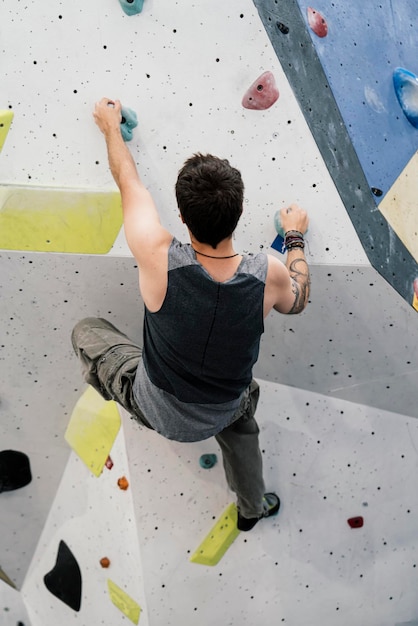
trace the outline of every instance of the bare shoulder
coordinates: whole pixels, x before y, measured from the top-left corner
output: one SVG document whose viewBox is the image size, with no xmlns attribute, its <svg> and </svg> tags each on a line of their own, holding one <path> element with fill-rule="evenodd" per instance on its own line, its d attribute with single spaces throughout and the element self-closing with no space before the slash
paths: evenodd
<svg viewBox="0 0 418 626">
<path fill-rule="evenodd" d="M 281 260 L 276 257 L 272 255 L 268 254 L 267 256 L 268 262 L 268 267 L 266 281 L 266 286 L 271 285 L 277 288 L 278 287 L 287 285 L 289 283 L 290 277 L 289 273 L 285 265 Z"/>
<path fill-rule="evenodd" d="M 277 258 L 271 255 L 267 255 L 268 265 L 266 280 L 264 300 L 264 317 L 270 312 L 273 307 L 277 309 L 277 307 L 281 303 L 286 309 L 288 298 L 288 294 L 291 289 L 291 279 L 288 271 L 284 263 Z M 286 312 L 285 310 L 281 312 Z"/>
<path fill-rule="evenodd" d="M 297 314 L 303 311 L 308 301 L 310 281 L 308 267 L 302 250 L 299 249 L 288 252 L 286 265 L 275 257 L 268 255 L 269 262 L 266 282 L 264 310 L 266 315 L 273 308 L 280 313 L 289 314 Z"/>
</svg>

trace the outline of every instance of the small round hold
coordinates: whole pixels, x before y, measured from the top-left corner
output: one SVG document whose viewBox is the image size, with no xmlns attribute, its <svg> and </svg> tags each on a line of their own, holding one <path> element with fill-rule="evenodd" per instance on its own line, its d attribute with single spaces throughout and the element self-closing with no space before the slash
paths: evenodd
<svg viewBox="0 0 418 626">
<path fill-rule="evenodd" d="M 375 187 L 371 187 L 371 190 L 374 195 L 378 197 L 382 196 L 383 195 L 383 191 L 380 189 Z"/>
<path fill-rule="evenodd" d="M 108 568 L 110 565 L 110 560 L 106 557 L 102 557 L 104 558 L 100 559 L 100 564 L 102 567 L 103 568 Z"/>
<path fill-rule="evenodd" d="M 200 457 L 199 462 L 200 466 L 204 469 L 209 469 L 213 467 L 217 462 L 217 458 L 216 454 L 204 454 Z"/>
<path fill-rule="evenodd" d="M 118 485 L 120 489 L 125 491 L 128 489 L 129 485 L 129 483 L 126 477 L 124 476 L 120 478 L 119 478 L 117 482 Z"/>
</svg>

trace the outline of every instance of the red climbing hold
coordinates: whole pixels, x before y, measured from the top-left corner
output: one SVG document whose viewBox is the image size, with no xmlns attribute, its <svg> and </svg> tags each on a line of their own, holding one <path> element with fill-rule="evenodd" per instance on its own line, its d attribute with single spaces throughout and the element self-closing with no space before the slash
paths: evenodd
<svg viewBox="0 0 418 626">
<path fill-rule="evenodd" d="M 108 456 L 106 461 L 105 464 L 106 468 L 110 470 L 113 466 L 113 462 L 110 456 Z"/>
<path fill-rule="evenodd" d="M 308 21 L 309 25 L 312 30 L 317 36 L 322 38 L 327 36 L 328 32 L 328 28 L 327 23 L 323 16 L 319 12 L 312 8 L 308 6 L 307 13 Z"/>
<path fill-rule="evenodd" d="M 279 97 L 279 92 L 273 75 L 270 71 L 266 71 L 252 84 L 245 94 L 242 100 L 242 106 L 247 109 L 260 110 L 264 110 L 269 108 L 276 102 Z"/>
<path fill-rule="evenodd" d="M 364 522 L 363 517 L 359 516 L 358 517 L 354 517 L 347 520 L 350 527 L 353 528 L 359 528 L 363 526 Z"/>
</svg>

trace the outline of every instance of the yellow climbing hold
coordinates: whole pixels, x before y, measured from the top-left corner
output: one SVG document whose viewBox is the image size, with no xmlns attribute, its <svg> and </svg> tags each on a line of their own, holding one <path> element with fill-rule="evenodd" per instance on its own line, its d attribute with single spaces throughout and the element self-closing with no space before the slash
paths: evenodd
<svg viewBox="0 0 418 626">
<path fill-rule="evenodd" d="M 227 507 L 210 532 L 202 542 L 190 558 L 191 562 L 212 566 L 216 565 L 234 541 L 240 532 L 237 527 L 237 506 L 233 503 Z"/>
<path fill-rule="evenodd" d="M 89 386 L 76 404 L 65 434 L 66 441 L 94 475 L 99 476 L 102 471 L 112 447 L 120 428 L 121 420 L 118 408 L 114 401 L 105 401 L 93 387 Z"/>
<path fill-rule="evenodd" d="M 8 110 L 0 110 L 0 152 L 2 149 L 5 141 L 13 119 L 14 114 L 11 110 L 7 109 Z"/>
<path fill-rule="evenodd" d="M 108 585 L 108 591 L 112 602 L 123 614 L 135 624 L 138 624 L 140 616 L 141 608 L 128 594 L 115 584 L 112 580 L 108 579 L 107 581 Z"/>
<path fill-rule="evenodd" d="M 418 311 L 418 298 L 416 294 L 414 294 L 413 301 L 413 308 Z"/>
<path fill-rule="evenodd" d="M 64 189 L 43 187 L 11 186 L 0 186 L 0 249 L 48 252 L 103 254 L 109 252 L 120 230 L 122 223 L 121 199 L 119 192 L 107 192 L 73 189 Z"/>
</svg>

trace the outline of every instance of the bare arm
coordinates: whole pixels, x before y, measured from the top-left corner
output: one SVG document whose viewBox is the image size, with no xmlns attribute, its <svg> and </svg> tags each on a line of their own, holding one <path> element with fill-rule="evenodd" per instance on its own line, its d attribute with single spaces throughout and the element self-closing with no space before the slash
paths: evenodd
<svg viewBox="0 0 418 626">
<path fill-rule="evenodd" d="M 289 314 L 296 314 L 302 312 L 306 306 L 308 301 L 310 289 L 310 275 L 303 248 L 296 248 L 287 252 L 286 266 L 292 281 L 291 285 L 291 289 L 294 297 L 292 307 L 287 311 L 281 311 L 280 304 L 273 307 L 277 310 Z"/>
<path fill-rule="evenodd" d="M 128 244 L 140 267 L 149 264 L 151 257 L 158 253 L 159 248 L 168 246 L 172 236 L 162 227 L 157 210 L 151 195 L 142 182 L 139 176 L 136 165 L 129 150 L 122 137 L 120 129 L 121 113 L 121 104 L 118 100 L 114 101 L 104 98 L 95 106 L 94 115 L 95 121 L 105 137 L 111 173 L 121 193 L 125 233 Z"/>
<path fill-rule="evenodd" d="M 310 291 L 310 275 L 303 247 L 295 247 L 287 251 L 287 257 L 285 265 L 277 258 L 270 256 L 266 286 L 265 305 L 265 315 L 273 308 L 277 311 L 286 314 L 297 314 L 303 311 L 307 304 Z M 287 209 L 281 209 L 281 220 L 282 226 L 286 233 L 293 231 L 305 234 L 308 224 L 308 218 L 306 212 L 297 205 L 293 204 Z"/>
</svg>

